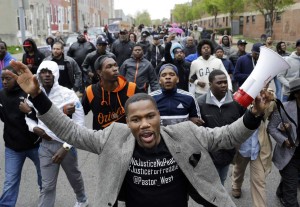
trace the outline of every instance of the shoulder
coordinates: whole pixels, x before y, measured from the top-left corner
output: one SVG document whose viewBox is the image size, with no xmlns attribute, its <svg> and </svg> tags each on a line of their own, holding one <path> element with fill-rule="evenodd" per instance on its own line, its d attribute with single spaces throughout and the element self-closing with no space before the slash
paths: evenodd
<svg viewBox="0 0 300 207">
<path fill-rule="evenodd" d="M 163 93 L 162 92 L 161 89 L 159 89 L 154 91 L 148 94 L 151 96 L 154 97 L 159 95 Z"/>
</svg>

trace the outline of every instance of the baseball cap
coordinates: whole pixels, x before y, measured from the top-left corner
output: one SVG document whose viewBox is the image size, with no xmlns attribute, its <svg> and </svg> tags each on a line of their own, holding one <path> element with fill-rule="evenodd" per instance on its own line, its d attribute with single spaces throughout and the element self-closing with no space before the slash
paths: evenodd
<svg viewBox="0 0 300 207">
<path fill-rule="evenodd" d="M 296 47 L 300 46 L 300 39 L 296 41 Z"/>
<path fill-rule="evenodd" d="M 247 44 L 246 40 L 242 39 L 240 39 L 239 41 L 238 39 L 237 45 L 243 44 Z"/>
<path fill-rule="evenodd" d="M 106 44 L 107 46 L 108 42 L 106 39 L 105 37 L 104 39 L 104 37 L 100 35 L 97 40 L 96 44 L 98 44 L 96 45 Z"/>
<path fill-rule="evenodd" d="M 153 38 L 155 40 L 159 40 L 159 35 L 154 35 Z"/>
<path fill-rule="evenodd" d="M 24 47 L 28 47 L 32 46 L 32 43 L 29 41 L 25 41 L 23 45 Z"/>
<path fill-rule="evenodd" d="M 254 43 L 251 51 L 259 54 L 260 52 L 260 47 L 264 45 L 261 43 L 255 43 L 255 45 Z"/>
<path fill-rule="evenodd" d="M 150 36 L 150 33 L 148 31 L 144 31 L 140 34 L 144 37 Z"/>
</svg>

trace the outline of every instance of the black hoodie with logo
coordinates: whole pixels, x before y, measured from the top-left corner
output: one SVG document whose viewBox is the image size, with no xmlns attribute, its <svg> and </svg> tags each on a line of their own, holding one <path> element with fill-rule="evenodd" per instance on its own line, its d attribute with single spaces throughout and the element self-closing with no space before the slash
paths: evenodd
<svg viewBox="0 0 300 207">
<path fill-rule="evenodd" d="M 31 44 L 33 49 L 34 53 L 32 56 L 26 51 L 24 46 L 23 46 L 25 53 L 23 54 L 22 63 L 26 64 L 24 65 L 28 65 L 31 64 L 32 65 L 31 72 L 34 74 L 36 74 L 36 72 L 39 66 L 44 59 L 45 58 L 44 54 L 41 53 L 38 49 L 36 44 L 34 40 L 30 38 L 27 38 L 23 43 L 23 45 L 28 42 Z"/>
</svg>

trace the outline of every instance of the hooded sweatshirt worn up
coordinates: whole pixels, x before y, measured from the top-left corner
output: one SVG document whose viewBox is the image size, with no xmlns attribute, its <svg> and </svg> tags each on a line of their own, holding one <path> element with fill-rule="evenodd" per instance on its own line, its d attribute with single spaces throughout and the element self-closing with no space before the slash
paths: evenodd
<svg viewBox="0 0 300 207">
<path fill-rule="evenodd" d="M 44 59 L 45 58 L 44 54 L 41 53 L 38 49 L 35 42 L 30 37 L 23 42 L 23 45 L 27 44 L 29 42 L 32 46 L 34 54 L 32 55 L 31 55 L 24 49 L 25 53 L 23 54 L 22 63 L 26 65 L 32 64 L 31 72 L 34 74 L 36 74 L 38 68 L 41 63 Z M 22 47 L 25 48 L 24 46 Z"/>
<path fill-rule="evenodd" d="M 43 61 L 39 67 L 37 71 L 37 75 L 39 78 L 39 75 L 42 69 L 46 68 L 51 71 L 54 76 L 54 83 L 49 93 L 48 94 L 42 85 L 42 81 L 38 78 L 40 85 L 41 90 L 44 92 L 54 105 L 60 109 L 63 114 L 63 107 L 67 104 L 73 103 L 75 106 L 75 111 L 72 115 L 72 120 L 79 125 L 82 126 L 84 125 L 84 113 L 83 108 L 75 92 L 72 90 L 62 86 L 58 84 L 59 74 L 59 69 L 58 64 L 52 61 Z M 52 138 L 53 139 L 59 142 L 64 143 L 64 142 L 53 133 L 41 120 L 36 121 L 38 122 L 31 120 L 33 119 L 26 118 L 26 122 L 29 127 L 29 130 L 33 132 L 33 128 L 37 126 L 38 127 L 44 130 L 45 130 L 46 134 Z M 28 100 L 27 101 L 30 107 L 34 105 Z"/>
</svg>

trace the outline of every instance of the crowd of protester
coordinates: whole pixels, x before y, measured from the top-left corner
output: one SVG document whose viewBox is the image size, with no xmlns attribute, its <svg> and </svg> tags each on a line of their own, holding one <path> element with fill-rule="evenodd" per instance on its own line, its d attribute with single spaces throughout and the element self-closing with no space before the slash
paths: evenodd
<svg viewBox="0 0 300 207">
<path fill-rule="evenodd" d="M 132 121 L 128 120 L 130 108 L 135 102 L 144 101 L 144 111 L 156 107 L 160 113 L 159 126 L 169 126 L 191 120 L 195 125 L 178 125 L 178 129 L 172 128 L 163 128 L 163 144 L 158 144 L 155 152 L 136 147 L 123 175 L 121 185 L 116 186 L 100 184 L 101 194 L 96 203 L 103 207 L 103 202 L 109 206 L 118 206 L 117 200 L 125 199 L 127 207 L 138 206 L 187 206 L 188 196 L 204 206 L 235 206 L 228 193 L 236 199 L 242 198 L 242 186 L 247 165 L 250 164 L 250 186 L 252 206 L 259 207 L 271 206 L 266 199 L 266 178 L 271 171 L 272 159 L 282 178 L 276 193 L 283 206 L 292 207 L 299 206 L 297 199 L 297 186 L 299 181 L 300 165 L 299 129 L 297 125 L 300 115 L 300 39 L 296 43 L 296 50 L 290 54 L 286 50 L 286 43 L 281 41 L 274 47 L 272 37 L 266 36 L 265 41 L 252 44 L 251 53 L 246 53 L 247 41 L 243 39 L 238 40 L 235 48 L 231 35 L 226 32 L 217 38 L 215 33 L 209 34 L 204 27 L 201 31 L 196 23 L 187 29 L 175 30 L 162 27 L 154 27 L 150 32 L 142 25 L 130 30 L 122 29 L 116 34 L 107 33 L 97 37 L 96 45 L 91 44 L 86 34 L 78 34 L 77 42 L 73 43 L 65 55 L 64 50 L 64 41 L 59 32 L 54 36 L 49 36 L 46 41 L 51 47 L 51 54 L 47 57 L 37 49 L 35 41 L 29 37 L 23 42 L 24 52 L 22 62 L 32 74 L 36 74 L 40 89 L 60 111 L 79 125 L 84 126 L 84 117 L 91 110 L 93 114 L 93 130 L 107 130 L 105 145 L 100 140 L 98 147 L 90 133 L 80 134 L 84 140 L 67 139 L 70 135 L 51 128 L 51 123 L 37 113 L 46 113 L 38 102 L 49 103 L 40 97 L 38 101 L 27 96 L 23 86 L 12 77 L 11 73 L 21 75 L 9 63 L 14 59 L 8 51 L 5 41 L 0 41 L 0 68 L 1 72 L 0 117 L 4 123 L 5 159 L 5 178 L 2 196 L 0 198 L 0 206 L 15 206 L 17 201 L 23 164 L 26 158 L 31 159 L 36 167 L 40 193 L 38 207 L 55 206 L 56 183 L 60 165 L 66 173 L 68 180 L 76 195 L 75 207 L 87 207 L 89 203 L 85 190 L 83 178 L 78 168 L 76 147 L 99 154 L 103 152 L 99 159 L 108 162 L 113 162 L 110 157 L 127 141 L 123 136 L 110 131 L 116 122 L 127 124 L 134 135 L 132 123 L 137 124 L 140 118 L 136 116 Z M 264 89 L 274 98 L 283 101 L 272 101 L 259 116 L 252 117 L 253 125 L 249 123 L 253 105 L 246 110 L 233 99 L 233 94 L 244 82 L 255 68 L 262 46 L 272 49 L 284 58 L 291 65 L 289 69 L 278 74 L 274 79 L 276 90 L 270 89 L 268 83 Z M 191 170 L 176 154 L 180 152 L 180 145 L 184 151 L 192 150 L 188 162 L 198 174 L 194 177 L 189 174 Z M 159 169 L 165 171 L 167 166 L 172 171 L 160 174 L 169 178 L 170 184 L 160 183 L 152 184 L 159 176 L 145 173 Z M 142 195 L 162 193 L 161 202 L 144 205 L 149 198 Z M 229 167 L 232 166 L 232 191 L 227 193 L 223 186 L 228 176 Z M 160 168 L 148 167 L 155 160 L 169 159 L 172 163 Z M 170 149 L 170 140 L 165 138 L 169 134 L 177 139 L 173 144 L 178 145 L 178 149 Z M 149 179 L 149 184 L 129 181 L 136 176 L 144 180 Z M 195 142 L 200 142 L 201 154 L 193 153 Z M 146 130 L 140 136 L 147 140 L 154 136 Z M 216 132 L 206 131 L 203 127 L 216 128 Z M 190 135 L 187 131 L 200 133 L 199 137 Z M 110 171 L 102 169 L 103 165 L 99 169 L 100 173 L 106 174 Z M 149 120 L 157 115 L 149 112 L 147 116 Z M 271 140 L 273 137 L 276 143 L 274 153 Z M 244 117 L 245 126 L 239 123 L 240 117 Z M 198 162 L 206 163 L 204 167 L 197 168 Z M 242 129 L 246 127 L 253 130 L 251 134 Z M 115 131 L 122 130 L 127 133 L 124 127 L 116 127 Z M 146 148 L 153 148 L 139 143 L 137 138 L 137 144 Z M 114 197 L 103 197 L 110 192 Z M 149 94 L 151 98 L 141 95 L 134 94 Z M 186 145 L 179 139 L 187 139 Z M 146 101 L 151 102 L 148 109 Z M 227 124 L 234 127 L 224 128 Z M 102 180 L 109 179 L 103 175 Z M 202 142 L 197 139 L 208 139 Z"/>
</svg>

